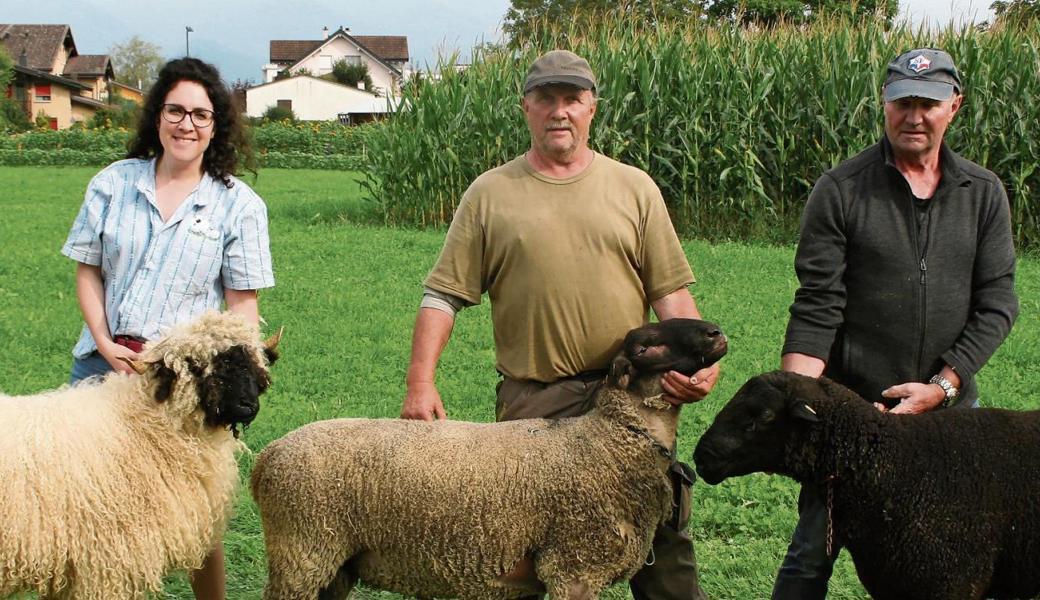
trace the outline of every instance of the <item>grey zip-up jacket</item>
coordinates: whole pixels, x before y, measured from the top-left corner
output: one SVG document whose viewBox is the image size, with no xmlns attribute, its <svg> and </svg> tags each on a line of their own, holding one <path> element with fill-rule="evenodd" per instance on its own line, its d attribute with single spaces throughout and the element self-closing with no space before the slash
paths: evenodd
<svg viewBox="0 0 1040 600">
<path fill-rule="evenodd" d="M 850 387 L 866 399 L 892 406 L 897 401 L 880 396 L 885 387 L 908 382 L 926 382 L 946 364 L 954 368 L 963 382 L 958 406 L 968 406 L 978 398 L 974 376 L 1006 337 L 1018 314 L 1018 300 L 1014 290 L 1015 254 L 1012 241 L 1009 202 L 997 175 L 955 154 L 943 144 L 940 157 L 941 181 L 919 221 L 909 185 L 894 165 L 890 143 L 885 139 L 824 174 L 816 183 L 804 210 L 795 265 L 800 284 L 793 303 L 783 351 L 807 354 L 826 361 L 825 375 Z"/>
</svg>

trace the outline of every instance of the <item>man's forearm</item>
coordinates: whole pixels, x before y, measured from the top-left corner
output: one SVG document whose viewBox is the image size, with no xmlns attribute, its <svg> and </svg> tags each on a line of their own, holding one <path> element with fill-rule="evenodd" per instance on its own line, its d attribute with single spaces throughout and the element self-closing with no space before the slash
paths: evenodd
<svg viewBox="0 0 1040 600">
<path fill-rule="evenodd" d="M 781 358 L 781 369 L 785 371 L 797 373 L 811 377 L 818 377 L 822 375 L 826 365 L 825 361 L 819 358 L 805 354 L 793 352 L 783 354 Z"/>
<path fill-rule="evenodd" d="M 455 317 L 443 311 L 425 307 L 420 309 L 417 316 L 413 335 L 411 359 L 407 374 L 406 383 L 410 385 L 414 383 L 427 382 L 433 382 L 437 364 L 452 332 Z"/>
<path fill-rule="evenodd" d="M 699 311 L 693 298 L 688 289 L 685 286 L 665 296 L 651 302 L 651 306 L 658 320 L 666 320 L 672 318 L 701 318 Z"/>
</svg>

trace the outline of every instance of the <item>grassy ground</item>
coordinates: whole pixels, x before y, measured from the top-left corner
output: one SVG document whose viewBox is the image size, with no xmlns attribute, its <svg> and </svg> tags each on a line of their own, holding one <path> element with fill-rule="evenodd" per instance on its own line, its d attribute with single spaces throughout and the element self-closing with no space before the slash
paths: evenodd
<svg viewBox="0 0 1040 600">
<path fill-rule="evenodd" d="M 281 361 L 274 367 L 274 388 L 265 397 L 259 418 L 243 437 L 254 452 L 293 428 L 313 420 L 345 416 L 395 417 L 400 409 L 412 327 L 422 279 L 438 255 L 444 232 L 388 229 L 361 224 L 372 211 L 360 201 L 355 177 L 339 172 L 265 170 L 254 184 L 269 205 L 277 287 L 261 294 L 261 310 L 271 329 L 285 325 Z M 58 386 L 67 380 L 71 347 L 79 331 L 80 318 L 74 293 L 73 264 L 58 253 L 94 169 L 0 168 L 0 304 L 0 389 L 9 394 L 25 394 Z M 719 408 L 749 376 L 775 368 L 795 279 L 791 268 L 793 249 L 690 241 L 683 243 L 700 282 L 693 289 L 704 314 L 721 325 L 731 339 L 731 353 L 723 360 L 723 376 L 710 398 L 684 411 L 680 432 L 680 457 L 687 457 Z M 795 519 L 796 485 L 783 478 L 753 475 L 716 486 L 696 485 L 692 523 L 704 587 L 713 599 L 766 599 Z M 462 313 L 439 370 L 439 387 L 452 419 L 491 421 L 495 375 L 487 303 Z M 1036 409 L 1035 390 L 1038 379 L 1031 367 L 1040 361 L 1040 262 L 1034 259 L 1021 259 L 1018 286 L 1023 312 L 1012 335 L 980 376 L 985 405 Z M 262 535 L 255 507 L 244 488 L 225 541 L 229 563 L 228 596 L 233 600 L 259 598 L 265 577 Z M 844 554 L 832 585 L 832 599 L 867 598 L 855 577 L 850 560 Z M 166 588 L 169 598 L 191 598 L 183 575 L 174 575 Z M 362 590 L 361 598 L 392 599 L 398 596 Z M 608 592 L 610 598 L 628 598 L 627 590 L 620 586 Z M 247 478 L 253 460 L 247 455 L 239 461 Z"/>
</svg>

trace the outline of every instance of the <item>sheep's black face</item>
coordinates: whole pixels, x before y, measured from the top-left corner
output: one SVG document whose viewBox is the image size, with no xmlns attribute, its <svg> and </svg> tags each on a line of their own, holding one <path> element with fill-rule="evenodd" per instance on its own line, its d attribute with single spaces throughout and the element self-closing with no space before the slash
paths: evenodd
<svg viewBox="0 0 1040 600">
<path fill-rule="evenodd" d="M 255 418 L 259 409 L 259 396 L 271 385 L 266 366 L 257 364 L 252 355 L 240 346 L 234 346 L 219 353 L 212 359 L 209 370 L 197 366 L 191 367 L 196 378 L 197 390 L 201 405 L 206 415 L 206 424 L 213 427 L 228 427 L 237 437 L 239 424 L 246 426 Z"/>
<path fill-rule="evenodd" d="M 693 456 L 698 473 L 705 482 L 715 485 L 727 478 L 762 471 L 784 473 L 784 455 L 788 438 L 817 419 L 815 413 L 790 388 L 791 381 L 804 377 L 779 371 L 754 377 L 744 384 L 736 394 L 717 415 L 715 421 L 699 440 Z"/>
<path fill-rule="evenodd" d="M 638 374 L 661 373 L 673 370 L 689 375 L 714 363 L 725 355 L 728 348 L 727 339 L 718 326 L 710 322 L 694 319 L 670 319 L 631 330 L 624 338 L 622 353 Z"/>
</svg>

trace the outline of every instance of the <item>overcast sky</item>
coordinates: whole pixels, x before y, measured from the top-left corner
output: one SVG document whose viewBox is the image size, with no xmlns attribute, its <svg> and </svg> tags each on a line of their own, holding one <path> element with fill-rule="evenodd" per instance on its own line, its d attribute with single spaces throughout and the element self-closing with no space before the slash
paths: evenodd
<svg viewBox="0 0 1040 600">
<path fill-rule="evenodd" d="M 217 64 L 227 80 L 261 79 L 261 68 L 268 60 L 268 44 L 271 39 L 320 39 L 322 27 L 348 27 L 357 35 L 407 35 L 411 59 L 420 66 L 435 62 L 438 55 L 458 48 L 465 53 L 476 41 L 498 41 L 501 20 L 510 0 L 389 0 L 357 2 L 338 0 L 306 0 L 299 2 L 275 0 L 0 0 L 0 23 L 69 23 L 80 54 L 103 54 L 114 44 L 136 35 L 160 46 L 165 57 L 181 56 L 185 51 L 185 25 L 194 28 L 189 38 L 191 54 Z M 989 19 L 989 0 L 900 0 L 901 12 L 913 22 L 934 24 L 959 23 Z"/>
</svg>

